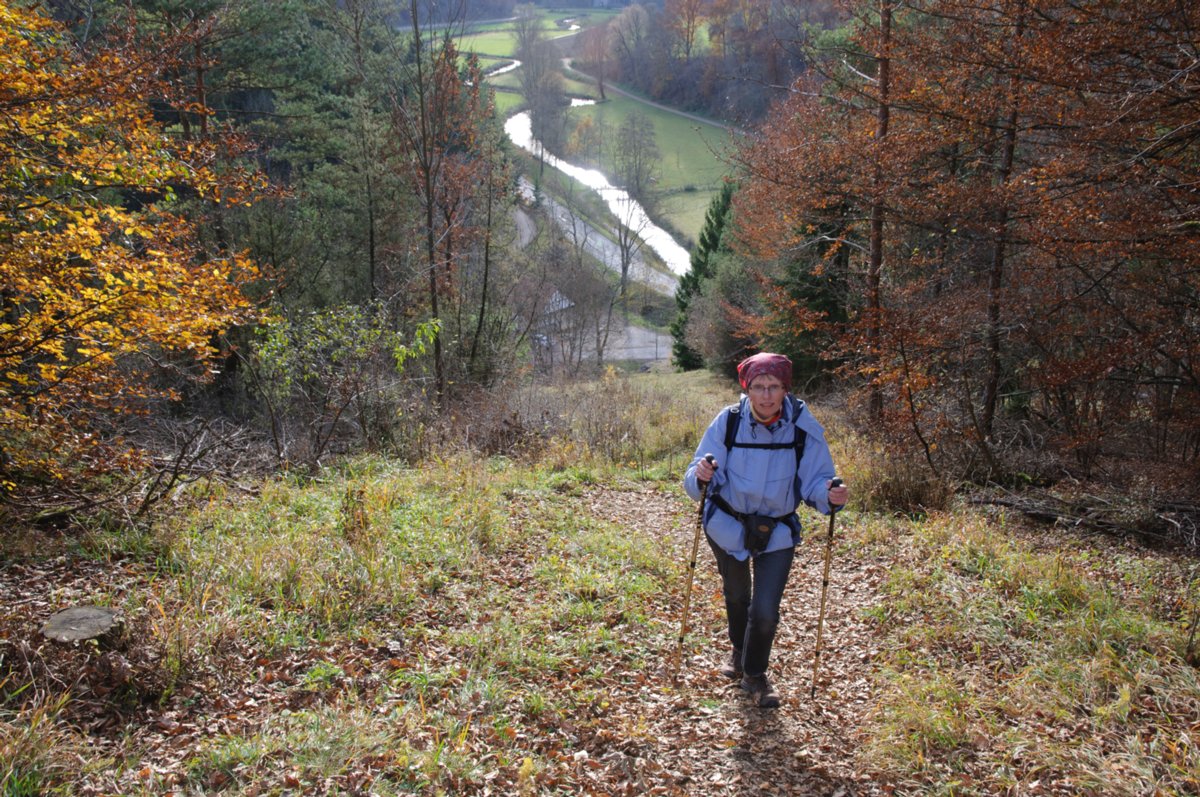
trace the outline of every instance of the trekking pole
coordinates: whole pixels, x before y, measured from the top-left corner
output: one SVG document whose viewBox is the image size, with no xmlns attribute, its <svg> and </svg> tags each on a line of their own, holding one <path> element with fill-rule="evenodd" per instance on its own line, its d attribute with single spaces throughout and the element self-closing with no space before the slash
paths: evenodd
<svg viewBox="0 0 1200 797">
<path fill-rule="evenodd" d="M 825 612 L 831 562 L 834 527 L 834 520 L 839 507 L 831 507 L 824 559 L 824 564 L 820 605 L 815 648 L 814 653 L 812 682 L 810 698 L 815 698 L 818 668 L 822 645 L 823 633 L 823 621 Z M 841 478 L 833 478 L 830 485 L 831 489 L 842 485 Z"/>
<path fill-rule="evenodd" d="M 680 629 L 673 682 L 677 684 L 681 670 L 684 641 L 688 627 L 688 619 L 693 582 L 698 554 L 698 546 L 703 523 L 704 510 L 709 482 L 700 482 L 700 490 L 701 494 L 690 560 L 688 566 L 687 579 L 684 596 L 683 612 Z M 710 464 L 714 463 L 714 457 L 710 454 L 704 457 Z"/>
</svg>

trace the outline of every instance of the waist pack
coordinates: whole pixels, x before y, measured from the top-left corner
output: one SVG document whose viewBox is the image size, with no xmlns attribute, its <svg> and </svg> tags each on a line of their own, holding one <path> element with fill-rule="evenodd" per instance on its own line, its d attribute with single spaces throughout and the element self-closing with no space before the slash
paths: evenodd
<svg viewBox="0 0 1200 797">
<path fill-rule="evenodd" d="M 775 527 L 779 522 L 787 523 L 792 530 L 795 538 L 798 528 L 791 521 L 795 517 L 795 513 L 782 517 L 777 517 L 739 512 L 733 509 L 726 500 L 718 494 L 710 496 L 710 500 L 721 510 L 738 520 L 743 525 L 743 546 L 752 553 L 759 553 L 766 548 Z"/>
<path fill-rule="evenodd" d="M 751 514 L 744 514 L 740 519 L 743 527 L 744 535 L 744 546 L 752 553 L 758 553 L 764 550 L 768 544 L 773 531 L 778 521 L 775 517 Z"/>
</svg>

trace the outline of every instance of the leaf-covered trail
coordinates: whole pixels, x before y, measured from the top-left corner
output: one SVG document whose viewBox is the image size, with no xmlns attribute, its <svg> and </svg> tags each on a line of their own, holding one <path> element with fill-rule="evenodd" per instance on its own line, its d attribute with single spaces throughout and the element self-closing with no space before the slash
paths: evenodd
<svg viewBox="0 0 1200 797">
<path fill-rule="evenodd" d="M 170 633 L 171 607 L 157 602 L 169 593 L 153 563 L 118 556 L 103 562 L 74 553 L 7 561 L 0 569 L 0 663 L 47 698 L 65 689 L 73 695 L 62 717 L 106 763 L 78 776 L 71 787 L 78 794 L 275 793 L 370 794 L 410 778 L 414 755 L 446 743 L 435 715 L 462 716 L 455 752 L 472 762 L 468 780 L 443 769 L 441 786 L 459 794 L 714 795 L 868 795 L 885 793 L 884 786 L 857 771 L 857 729 L 871 708 L 872 634 L 863 621 L 863 610 L 876 602 L 885 566 L 836 544 L 817 697 L 809 699 L 826 524 L 811 512 L 787 592 L 770 674 L 784 697 L 780 709 L 762 711 L 715 670 L 726 647 L 719 583 L 706 545 L 699 549 L 686 656 L 678 684 L 673 679 L 686 561 L 693 540 L 696 508 L 678 489 L 627 484 L 621 487 L 578 486 L 546 506 L 518 499 L 510 507 L 511 538 L 500 554 L 444 582 L 437 597 L 411 609 L 389 638 L 337 637 L 270 656 L 230 627 L 216 651 L 202 654 L 181 626 Z M 485 723 L 489 701 L 522 699 L 476 695 L 469 683 L 473 657 L 490 655 L 464 641 L 487 647 L 515 603 L 525 607 L 551 597 L 530 591 L 547 541 L 522 535 L 543 511 L 572 512 L 576 526 L 618 528 L 645 545 L 667 544 L 669 593 L 655 596 L 644 623 L 612 619 L 615 646 L 531 675 L 540 694 L 571 693 L 569 715 L 546 711 L 505 729 Z M 36 629 L 50 612 L 99 597 L 133 609 L 127 645 L 99 654 L 83 647 L 64 648 L 42 641 Z M 333 774 L 317 775 L 302 753 L 279 747 L 280 728 L 301 721 L 320 723 L 323 733 L 361 723 L 364 748 L 333 763 Z M 163 638 L 177 641 L 188 675 L 164 701 L 128 702 L 132 693 L 153 695 L 164 668 Z M 205 764 L 222 750 L 259 750 L 251 759 L 217 767 Z M 523 783 L 513 751 L 535 762 L 537 777 Z M 850 513 L 837 521 L 844 531 L 856 521 Z"/>
<path fill-rule="evenodd" d="M 644 782 L 646 789 L 701 795 L 863 795 L 884 793 L 884 787 L 857 770 L 858 727 L 872 705 L 869 674 L 875 652 L 873 636 L 863 619 L 863 610 L 880 601 L 878 586 L 886 574 L 884 563 L 848 554 L 841 534 L 854 519 L 852 513 L 838 517 L 816 698 L 810 699 L 827 519 L 810 512 L 801 517 L 807 534 L 798 551 L 783 605 L 783 614 L 769 672 L 783 699 L 781 708 L 766 711 L 752 705 L 744 692 L 717 673 L 716 666 L 727 650 L 720 584 L 709 550 L 701 538 L 691 609 L 689 642 L 678 689 L 672 685 L 675 643 L 681 618 L 684 578 L 680 577 L 678 594 L 669 597 L 672 616 L 662 618 L 669 626 L 671 654 L 648 682 L 626 696 L 625 711 L 636 713 L 645 724 L 647 740 L 637 754 L 671 777 L 672 784 Z M 695 531 L 695 506 L 681 497 L 650 489 L 630 491 L 602 489 L 585 497 L 590 514 L 623 525 L 649 542 L 667 541 L 683 574 Z"/>
</svg>

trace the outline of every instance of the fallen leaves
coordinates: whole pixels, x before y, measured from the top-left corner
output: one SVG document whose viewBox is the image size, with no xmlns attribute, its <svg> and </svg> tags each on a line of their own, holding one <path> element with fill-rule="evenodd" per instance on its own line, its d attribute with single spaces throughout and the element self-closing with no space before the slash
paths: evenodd
<svg viewBox="0 0 1200 797">
<path fill-rule="evenodd" d="M 376 779 L 452 784 L 457 794 L 565 793 L 631 795 L 743 794 L 748 788 L 765 795 L 882 793 L 854 766 L 854 726 L 868 706 L 867 650 L 854 639 L 864 631 L 848 595 L 869 597 L 880 572 L 840 562 L 831 592 L 821 686 L 815 703 L 807 699 L 821 553 L 812 545 L 801 550 L 788 594 L 773 670 L 785 700 L 782 710 L 763 712 L 714 671 L 724 631 L 719 582 L 707 557 L 698 564 L 686 656 L 678 686 L 671 681 L 682 604 L 682 562 L 694 508 L 674 492 L 639 486 L 626 489 L 590 487 L 576 495 L 557 495 L 549 507 L 514 507 L 514 521 L 534 526 L 542 513 L 561 513 L 565 501 L 580 524 L 615 524 L 642 544 L 668 548 L 660 589 L 649 597 L 649 616 L 639 621 L 599 598 L 609 590 L 598 583 L 592 598 L 581 592 L 576 600 L 602 609 L 592 622 L 607 629 L 611 642 L 591 650 L 561 651 L 552 668 L 521 670 L 531 687 L 490 696 L 488 684 L 478 682 L 463 641 L 503 620 L 506 603 L 538 606 L 536 569 L 546 553 L 536 540 L 504 546 L 478 573 L 449 574 L 438 597 L 413 610 L 402 629 L 273 652 L 256 651 L 238 642 L 200 662 L 196 672 L 161 704 L 119 704 L 97 690 L 76 693 L 70 716 L 96 733 L 126 770 L 94 773 L 76 785 L 79 795 L 124 788 L 166 793 L 194 782 L 195 762 L 208 760 L 218 740 L 251 739 L 284 721 L 374 701 L 377 722 L 397 722 L 413 755 L 457 755 L 477 762 L 472 768 L 421 773 L 398 749 L 392 759 L 363 751 L 329 782 L 286 758 L 202 770 L 204 789 L 227 789 L 252 782 L 293 791 L 366 793 Z M 148 590 L 156 574 L 136 564 L 100 563 L 66 556 L 8 565 L 0 596 L 10 611 L 2 625 L 5 642 L 32 636 L 34 622 L 64 602 L 102 595 L 135 595 Z M 87 655 L 55 663 L 41 654 L 44 671 L 65 686 Z M 540 695 L 558 693 L 572 713 L 539 706 Z M 631 564 L 618 578 L 638 576 Z"/>
</svg>

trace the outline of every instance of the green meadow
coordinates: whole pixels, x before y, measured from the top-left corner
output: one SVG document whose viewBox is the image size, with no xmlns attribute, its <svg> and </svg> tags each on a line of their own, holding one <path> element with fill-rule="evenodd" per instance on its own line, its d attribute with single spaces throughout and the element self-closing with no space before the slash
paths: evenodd
<svg viewBox="0 0 1200 797">
<path fill-rule="evenodd" d="M 717 124 L 706 124 L 610 91 L 607 101 L 594 106 L 575 108 L 568 113 L 568 125 L 574 125 L 589 116 L 603 120 L 613 131 L 631 114 L 640 113 L 650 119 L 656 131 L 656 143 L 661 153 L 660 176 L 657 184 L 653 211 L 659 222 L 686 243 L 698 237 L 709 205 L 728 169 L 721 157 L 730 142 L 729 134 Z M 460 48 L 484 56 L 485 66 L 499 66 L 515 52 L 516 44 L 512 28 L 508 25 L 491 25 L 462 37 Z M 496 91 L 497 112 L 506 115 L 520 109 L 522 102 L 511 92 L 520 90 L 519 69 L 488 80 Z M 572 97 L 598 99 L 598 89 L 592 79 L 571 69 L 565 76 L 564 90 Z M 548 37 L 556 36 L 555 21 L 571 16 L 583 25 L 604 16 L 595 12 L 575 14 L 570 10 L 551 10 L 545 14 Z"/>
<path fill-rule="evenodd" d="M 466 34 L 459 40 L 459 48 L 461 52 L 502 57 L 511 57 L 515 54 L 516 46 L 516 40 L 511 28 L 498 28 L 498 29 Z"/>
<path fill-rule="evenodd" d="M 524 105 L 524 99 L 521 94 L 511 91 L 503 91 L 497 90 L 494 94 L 494 100 L 497 113 L 502 117 L 506 117 L 518 110 Z"/>
</svg>

